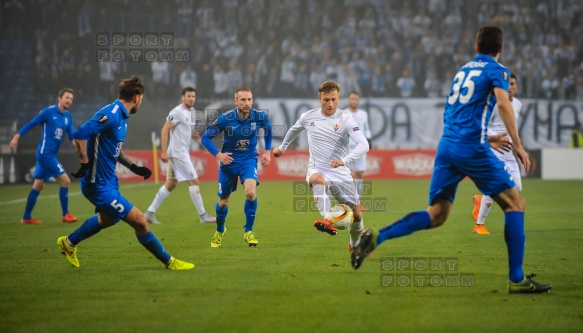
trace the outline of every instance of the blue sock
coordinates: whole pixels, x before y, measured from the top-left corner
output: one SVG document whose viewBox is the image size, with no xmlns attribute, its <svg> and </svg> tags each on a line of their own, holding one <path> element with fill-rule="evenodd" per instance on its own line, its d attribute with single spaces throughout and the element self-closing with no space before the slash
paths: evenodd
<svg viewBox="0 0 583 333">
<path fill-rule="evenodd" d="M 68 187 L 60 187 L 59 191 L 59 195 L 62 211 L 62 216 L 64 216 L 67 214 L 68 210 L 68 191 L 69 191 Z"/>
<path fill-rule="evenodd" d="M 221 208 L 218 202 L 217 202 L 215 207 L 216 213 L 216 231 L 223 233 L 225 228 L 226 217 L 228 213 L 228 206 L 225 206 L 225 207 L 221 209 Z"/>
<path fill-rule="evenodd" d="M 244 227 L 244 232 L 252 231 L 253 229 L 254 222 L 258 204 L 257 198 L 254 199 L 256 200 L 246 200 L 244 206 L 244 211 L 246 218 L 246 223 Z"/>
<path fill-rule="evenodd" d="M 76 245 L 82 241 L 96 234 L 102 230 L 101 226 L 98 222 L 98 216 L 97 214 L 90 217 L 76 230 L 67 237 L 72 244 Z"/>
<path fill-rule="evenodd" d="M 166 252 L 163 246 L 159 241 L 155 235 L 150 231 L 146 234 L 142 235 L 136 235 L 139 242 L 149 251 L 160 261 L 164 264 L 166 264 L 171 260 L 171 255 Z"/>
<path fill-rule="evenodd" d="M 379 235 L 376 242 L 376 246 L 380 244 L 386 240 L 411 234 L 416 231 L 426 229 L 430 227 L 431 221 L 430 217 L 427 211 L 419 211 L 410 213 L 396 222 L 390 225 L 379 230 Z"/>
<path fill-rule="evenodd" d="M 504 227 L 505 240 L 507 245 L 509 269 L 509 277 L 510 281 L 517 283 L 522 281 L 524 278 L 524 272 L 522 267 L 524 255 L 526 238 L 524 231 L 524 212 L 511 211 L 513 212 L 505 212 L 505 229 Z"/>
<path fill-rule="evenodd" d="M 35 205 L 40 192 L 36 190 L 32 187 L 31 190 L 28 196 L 27 202 L 24 214 L 23 219 L 30 219 L 32 211 Z"/>
</svg>

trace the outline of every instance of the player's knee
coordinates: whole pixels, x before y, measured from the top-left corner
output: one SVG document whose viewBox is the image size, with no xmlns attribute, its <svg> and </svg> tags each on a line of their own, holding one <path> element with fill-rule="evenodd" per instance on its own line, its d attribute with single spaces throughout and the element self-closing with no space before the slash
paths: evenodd
<svg viewBox="0 0 583 333">
<path fill-rule="evenodd" d="M 256 191 L 254 190 L 246 190 L 245 193 L 246 199 L 252 201 L 256 199 Z"/>
<path fill-rule="evenodd" d="M 172 191 L 176 188 L 176 182 L 168 181 L 170 182 L 166 182 L 164 186 L 166 187 L 167 191 L 171 192 Z"/>
<path fill-rule="evenodd" d="M 32 187 L 34 187 L 32 188 L 39 192 L 43 190 L 45 185 L 44 183 L 39 182 L 35 182 Z"/>
</svg>

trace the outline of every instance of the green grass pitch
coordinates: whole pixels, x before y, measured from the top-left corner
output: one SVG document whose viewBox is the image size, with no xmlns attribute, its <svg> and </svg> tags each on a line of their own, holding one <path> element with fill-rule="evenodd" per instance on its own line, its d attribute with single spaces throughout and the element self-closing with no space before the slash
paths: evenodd
<svg viewBox="0 0 583 333">
<path fill-rule="evenodd" d="M 163 224 L 150 226 L 172 256 L 196 263 L 196 269 L 189 271 L 169 271 L 139 244 L 130 227 L 123 222 L 81 243 L 78 254 L 81 268 L 73 268 L 58 250 L 56 239 L 73 231 L 93 212 L 93 208 L 79 193 L 79 184 L 73 184 L 70 193 L 71 212 L 81 220 L 74 224 L 61 223 L 57 184 L 49 184 L 41 194 L 32 216 L 43 221 L 43 225 L 23 225 L 19 224 L 30 185 L 0 186 L 0 332 L 404 332 L 408 331 L 467 332 L 580 332 L 583 325 L 583 191 L 583 181 L 546 181 L 525 179 L 523 193 L 527 200 L 525 273 L 538 273 L 536 280 L 553 284 L 552 292 L 540 295 L 509 295 L 506 290 L 507 262 L 503 231 L 503 213 L 495 206 L 487 220 L 490 236 L 472 234 L 471 207 L 475 186 L 468 180 L 461 182 L 451 216 L 444 226 L 386 242 L 380 246 L 357 272 L 351 268 L 347 249 L 348 231 L 342 231 L 335 237 L 316 231 L 311 223 L 320 216 L 317 212 L 293 212 L 294 200 L 310 197 L 294 195 L 293 182 L 263 182 L 258 188 L 259 203 L 255 231 L 260 242 L 257 248 L 249 248 L 243 241 L 243 188 L 232 195 L 223 249 L 211 249 L 209 244 L 215 225 L 200 224 L 185 184 L 180 184 L 156 214 Z M 458 268 L 455 274 L 468 274 L 474 278 L 471 287 L 385 286 L 384 276 L 396 276 L 398 272 L 382 270 L 381 262 L 397 258 L 454 258 Z M 426 208 L 429 181 L 372 181 L 372 197 L 387 199 L 387 212 L 365 212 L 365 226 L 379 228 L 391 223 L 410 211 Z M 143 211 L 148 207 L 160 184 L 123 184 L 121 192 Z M 216 198 L 216 183 L 202 183 L 201 188 L 207 211 L 213 215 Z"/>
</svg>

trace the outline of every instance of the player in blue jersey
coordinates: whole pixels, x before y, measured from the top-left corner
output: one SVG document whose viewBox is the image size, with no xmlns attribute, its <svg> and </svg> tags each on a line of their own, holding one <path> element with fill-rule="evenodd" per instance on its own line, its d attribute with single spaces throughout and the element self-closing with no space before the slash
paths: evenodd
<svg viewBox="0 0 583 333">
<path fill-rule="evenodd" d="M 80 169 L 72 174 L 75 178 L 81 178 L 81 189 L 84 196 L 95 206 L 97 214 L 90 217 L 75 231 L 67 236 L 58 237 L 57 243 L 69 262 L 75 267 L 79 267 L 79 262 L 77 256 L 77 245 L 82 241 L 98 233 L 103 229 L 114 225 L 122 219 L 134 229 L 139 242 L 170 270 L 185 270 L 194 268 L 193 264 L 176 259 L 166 252 L 163 246 L 150 230 L 146 219 L 141 211 L 121 195 L 115 170 L 118 162 L 145 179 L 151 177 L 151 172 L 147 167 L 138 166 L 128 159 L 122 149 L 127 134 L 127 121 L 131 114 L 135 114 L 138 110 L 143 98 L 144 88 L 139 78 L 134 76 L 122 81 L 118 88 L 118 99 L 96 112 L 94 116 L 78 128 L 74 135 L 75 149 L 81 163 Z"/>
<path fill-rule="evenodd" d="M 202 137 L 202 143 L 209 152 L 215 156 L 220 163 L 218 179 L 218 201 L 216 205 L 216 231 L 211 241 L 211 248 L 222 247 L 222 240 L 226 231 L 225 224 L 230 196 L 236 189 L 239 181 L 243 184 L 246 198 L 244 209 L 246 220 L 244 227 L 244 241 L 250 246 L 257 246 L 258 241 L 253 232 L 253 228 L 257 206 L 256 188 L 258 184 L 257 164 L 259 155 L 256 149 L 260 128 L 263 128 L 265 150 L 261 157 L 262 167 L 268 166 L 271 161 L 272 130 L 267 113 L 252 108 L 253 98 L 251 88 L 239 88 L 234 94 L 234 103 L 236 107 L 232 110 L 220 115 L 206 131 Z M 211 141 L 213 137 L 217 136 L 221 132 L 225 132 L 221 152 L 217 149 Z"/>
<path fill-rule="evenodd" d="M 68 111 L 73 101 L 73 89 L 65 88 L 58 91 L 58 104 L 44 108 L 39 114 L 23 127 L 14 136 L 9 145 L 11 149 L 16 149 L 20 137 L 24 135 L 33 128 L 38 125 L 42 127 L 41 139 L 36 152 L 36 164 L 34 174 L 34 180 L 32 188 L 28 196 L 24 214 L 21 220 L 21 224 L 41 224 L 42 222 L 33 218 L 31 214 L 40 193 L 44 187 L 46 182 L 53 176 L 60 183 L 59 195 L 62 212 L 61 222 L 72 223 L 79 220 L 68 211 L 68 196 L 70 180 L 62 165 L 57 159 L 58 149 L 66 133 L 72 142 L 74 130 L 72 116 Z"/>
<path fill-rule="evenodd" d="M 497 103 L 500 116 L 503 120 L 509 135 L 512 139 L 515 152 L 527 171 L 530 167 L 530 162 L 519 137 L 515 121 L 514 112 L 510 103 L 508 93 L 510 71 L 498 62 L 499 56 L 503 49 L 503 33 L 499 27 L 487 26 L 479 29 L 476 37 L 475 50 L 479 53 L 475 58 L 460 68 L 454 78 L 449 96 L 447 97 L 444 115 L 444 132 L 437 149 L 429 195 L 429 206 L 427 210 L 412 212 L 396 222 L 379 230 L 366 229 L 357 248 L 351 255 L 353 269 L 358 269 L 369 253 L 386 240 L 407 235 L 416 231 L 440 226 L 446 221 L 452 206 L 458 184 L 467 176 L 471 179 L 482 193 L 492 196 L 505 213 L 505 238 L 508 252 L 509 272 L 508 293 L 540 293 L 548 291 L 553 287 L 549 284 L 540 284 L 532 280 L 532 276 L 525 276 L 522 268 L 525 247 L 524 218 L 525 201 L 517 189 L 511 175 L 505 170 L 503 162 L 496 157 L 488 145 L 487 128 L 493 106 Z"/>
</svg>

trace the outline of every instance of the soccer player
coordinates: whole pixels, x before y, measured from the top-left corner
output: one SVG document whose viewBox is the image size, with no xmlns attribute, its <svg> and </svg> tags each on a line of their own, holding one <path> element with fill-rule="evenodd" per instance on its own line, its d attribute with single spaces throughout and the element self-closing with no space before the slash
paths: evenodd
<svg viewBox="0 0 583 333">
<path fill-rule="evenodd" d="M 367 140 L 369 145 L 369 150 L 371 147 L 371 134 L 367 112 L 358 108 L 360 101 L 360 95 L 354 91 L 349 94 L 348 104 L 349 102 L 349 107 L 347 111 L 350 111 L 350 114 L 364 135 Z M 363 176 L 366 169 L 366 153 L 359 158 L 350 163 L 350 167 L 354 172 L 354 180 L 359 198 L 362 194 L 363 184 Z M 353 150 L 357 144 L 351 139 L 350 141 L 349 150 Z M 369 209 L 360 203 L 360 207 L 361 211 L 366 211 Z"/>
<path fill-rule="evenodd" d="M 328 188 L 339 203 L 348 205 L 354 212 L 354 223 L 349 227 L 350 237 L 348 248 L 351 252 L 360 240 L 361 231 L 364 230 L 362 213 L 359 207 L 359 197 L 348 164 L 366 154 L 369 148 L 366 138 L 348 111 L 337 109 L 340 93 L 340 86 L 332 81 L 324 81 L 318 89 L 318 97 L 321 107 L 304 112 L 296 122 L 287 132 L 280 146 L 274 149 L 274 157 L 281 157 L 290 144 L 303 130 L 307 131 L 309 151 L 309 163 L 306 180 L 311 188 L 316 205 L 323 219 L 313 222 L 316 229 L 334 236 L 337 234 L 337 229 L 325 218 L 325 214 L 331 209 L 330 200 L 326 192 Z M 349 150 L 349 140 L 353 140 L 355 144 L 354 149 Z"/>
<path fill-rule="evenodd" d="M 80 266 L 77 256 L 77 245 L 82 241 L 113 225 L 122 220 L 129 224 L 135 231 L 138 241 L 170 270 L 186 270 L 194 268 L 193 264 L 179 260 L 168 254 L 157 238 L 149 229 L 148 223 L 140 210 L 123 197 L 119 190 L 119 185 L 115 170 L 118 162 L 128 168 L 134 173 L 147 179 L 151 176 L 151 172 L 147 167 L 138 166 L 128 159 L 122 149 L 127 134 L 127 121 L 131 114 L 136 114 L 142 102 L 144 91 L 144 87 L 139 78 L 133 76 L 120 82 L 118 89 L 118 99 L 96 112 L 94 116 L 78 128 L 74 135 L 75 149 L 81 163 L 80 169 L 72 174 L 75 178 L 81 178 L 81 189 L 83 194 L 95 207 L 97 214 L 90 217 L 76 230 L 67 236 L 58 237 L 57 243 L 69 262 L 76 267 Z"/>
<path fill-rule="evenodd" d="M 411 212 L 396 222 L 379 230 L 366 229 L 360 243 L 351 256 L 352 267 L 358 269 L 369 253 L 386 240 L 407 235 L 416 231 L 440 226 L 446 221 L 452 206 L 458 184 L 467 176 L 471 179 L 482 193 L 492 196 L 505 213 L 505 239 L 508 252 L 509 272 L 508 293 L 540 293 L 548 291 L 553 287 L 549 284 L 540 284 L 532 279 L 533 275 L 525 276 L 522 266 L 525 248 L 524 215 L 525 200 L 517 189 L 509 173 L 505 170 L 503 162 L 496 157 L 487 143 L 486 131 L 494 103 L 494 97 L 498 104 L 498 111 L 513 142 L 514 151 L 528 172 L 531 164 L 519 138 L 514 115 L 508 94 L 510 71 L 498 62 L 500 54 L 503 50 L 503 33 L 500 28 L 492 26 L 480 27 L 477 33 L 475 47 L 478 54 L 475 58 L 460 68 L 454 77 L 450 93 L 446 100 L 443 135 L 437 149 L 429 194 L 429 206 L 426 210 Z"/>
<path fill-rule="evenodd" d="M 70 180 L 61 163 L 57 160 L 57 156 L 60 145 L 66 132 L 70 141 L 73 141 L 73 133 L 74 129 L 72 117 L 68 110 L 72 104 L 73 100 L 73 89 L 65 88 L 59 91 L 57 104 L 42 109 L 39 114 L 23 127 L 20 130 L 12 139 L 9 144 L 10 149 L 16 149 L 18 144 L 19 138 L 24 135 L 37 125 L 42 126 L 41 139 L 36 152 L 36 164 L 34 174 L 34 181 L 30 192 L 28 196 L 24 214 L 21 220 L 21 224 L 41 224 L 42 222 L 33 218 L 31 215 L 40 193 L 49 179 L 53 176 L 60 183 L 59 196 L 62 213 L 61 221 L 67 223 L 72 223 L 79 220 L 68 211 L 68 196 Z"/>
<path fill-rule="evenodd" d="M 272 130 L 267 113 L 252 108 L 253 102 L 252 90 L 248 88 L 238 88 L 234 95 L 235 108 L 219 116 L 212 125 L 208 127 L 201 140 L 204 146 L 220 163 L 218 178 L 218 201 L 215 206 L 216 212 L 216 230 L 211 240 L 211 248 L 222 247 L 222 241 L 227 229 L 225 225 L 229 202 L 232 192 L 236 191 L 239 180 L 244 187 L 246 200 L 244 204 L 244 211 L 246 218 L 243 240 L 250 246 L 257 246 L 258 242 L 253 230 L 258 203 L 257 199 L 256 188 L 259 184 L 257 171 L 258 153 L 256 148 L 259 134 L 259 128 L 263 128 L 265 150 L 260 158 L 263 167 L 267 167 L 271 161 Z M 220 152 L 212 142 L 212 138 L 224 131 L 223 145 Z"/>
<path fill-rule="evenodd" d="M 522 190 L 522 185 L 519 165 L 511 148 L 512 140 L 506 136 L 507 131 L 503 121 L 499 114 L 497 105 L 495 105 L 487 128 L 488 141 L 494 154 L 503 162 L 515 183 L 516 187 L 519 192 Z M 484 224 L 493 202 L 492 196 L 487 195 L 476 195 L 473 197 L 474 207 L 472 215 L 476 223 L 474 227 L 474 233 L 479 234 L 490 234 Z M 510 81 L 508 93 L 516 121 L 518 121 L 519 113 L 523 104 L 514 96 L 518 86 L 516 76 L 512 73 Z"/>
<path fill-rule="evenodd" d="M 154 224 L 160 223 L 156 218 L 154 214 L 160 206 L 175 188 L 178 182 L 187 181 L 189 193 L 192 201 L 197 209 L 201 223 L 212 223 L 217 220 L 206 213 L 199 187 L 198 176 L 191 160 L 189 152 L 190 150 L 191 139 L 196 139 L 200 144 L 200 136 L 194 127 L 195 125 L 195 111 L 193 107 L 196 99 L 196 90 L 191 87 L 187 87 L 182 90 L 182 103 L 171 110 L 161 131 L 161 160 L 165 162 L 169 162 L 166 182 L 158 191 L 153 201 L 145 214 L 147 221 Z M 170 133 L 170 142 L 168 145 L 168 136 Z"/>
</svg>

